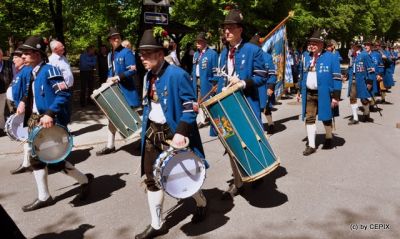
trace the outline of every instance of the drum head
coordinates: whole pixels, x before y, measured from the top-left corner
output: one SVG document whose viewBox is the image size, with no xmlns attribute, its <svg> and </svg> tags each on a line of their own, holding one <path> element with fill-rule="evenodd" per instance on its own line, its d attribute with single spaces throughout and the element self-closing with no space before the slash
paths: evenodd
<svg viewBox="0 0 400 239">
<path fill-rule="evenodd" d="M 197 192 L 203 184 L 205 179 L 205 167 L 201 159 L 191 151 L 179 151 L 167 157 L 162 166 L 161 170 L 161 174 L 160 183 L 167 194 L 175 198 L 180 199 L 186 198 L 191 196 Z"/>
<path fill-rule="evenodd" d="M 14 116 L 10 122 L 10 134 L 12 134 L 16 140 L 21 141 L 23 141 L 27 139 L 28 137 L 28 127 L 24 127 L 23 122 L 24 124 L 24 115 L 22 114 L 14 114 Z"/>
<path fill-rule="evenodd" d="M 72 147 L 72 137 L 69 133 L 67 129 L 62 126 L 58 125 L 54 125 L 53 127 L 49 128 L 36 127 L 32 132 L 31 140 L 32 144 L 32 148 L 34 155 L 38 156 L 39 160 L 40 160 L 46 163 L 55 163 L 59 162 L 63 160 L 68 156 L 71 151 Z"/>
</svg>

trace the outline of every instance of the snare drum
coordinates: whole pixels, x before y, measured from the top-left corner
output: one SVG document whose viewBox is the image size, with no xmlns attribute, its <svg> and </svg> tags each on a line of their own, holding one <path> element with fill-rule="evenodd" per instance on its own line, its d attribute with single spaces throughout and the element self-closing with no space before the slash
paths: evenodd
<svg viewBox="0 0 400 239">
<path fill-rule="evenodd" d="M 139 138 L 141 133 L 142 127 L 142 122 L 138 113 L 131 108 L 122 93 L 121 90 L 117 84 L 105 83 L 98 89 L 93 91 L 91 97 L 97 104 L 107 117 L 113 124 L 125 139 L 134 139 Z"/>
<path fill-rule="evenodd" d="M 264 134 L 264 132 L 256 116 L 252 110 L 243 93 L 239 85 L 231 87 L 200 105 L 210 118 L 213 125 L 217 130 L 219 138 L 229 154 L 233 158 L 236 165 L 241 176 L 242 181 L 247 182 L 255 181 L 271 172 L 279 166 L 279 162 Z"/>
<path fill-rule="evenodd" d="M 22 114 L 12 114 L 7 120 L 5 126 L 5 131 L 9 137 L 13 140 L 20 141 L 25 141 L 28 137 L 28 127 L 24 127 L 23 125 L 24 121 L 24 115 Z"/>
<path fill-rule="evenodd" d="M 160 154 L 155 163 L 153 172 L 157 185 L 169 195 L 177 199 L 182 199 L 190 197 L 200 189 L 204 182 L 206 175 L 206 169 L 202 160 L 190 150 L 173 150 L 172 148 Z"/>
<path fill-rule="evenodd" d="M 59 124 L 55 124 L 55 125 L 49 128 L 44 128 L 40 126 L 37 126 L 33 128 L 29 135 L 29 143 L 32 149 L 32 155 L 37 156 L 39 160 L 45 163 L 57 163 L 65 159 L 70 153 L 72 149 L 73 145 L 73 140 L 72 136 L 67 128 Z"/>
</svg>

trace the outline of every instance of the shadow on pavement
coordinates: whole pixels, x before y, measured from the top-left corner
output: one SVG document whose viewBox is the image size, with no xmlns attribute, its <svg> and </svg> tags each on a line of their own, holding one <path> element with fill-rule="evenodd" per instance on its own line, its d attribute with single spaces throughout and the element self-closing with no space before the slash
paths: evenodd
<svg viewBox="0 0 400 239">
<path fill-rule="evenodd" d="M 130 154 L 134 156 L 140 156 L 141 154 L 141 140 L 139 139 L 135 141 L 125 145 L 119 148 L 118 151 L 121 150 L 125 151 Z"/>
<path fill-rule="evenodd" d="M 103 112 L 95 105 L 88 105 L 84 107 L 81 107 L 74 105 L 72 110 L 71 123 L 76 122 L 84 122 L 90 120 L 92 120 L 96 122 L 96 123 L 100 123 L 100 120 L 104 118 L 105 117 Z"/>
<path fill-rule="evenodd" d="M 333 148 L 340 147 L 344 145 L 346 141 L 344 138 L 340 137 L 335 134 L 333 134 L 333 139 L 332 144 Z M 319 145 L 323 145 L 323 144 L 325 140 L 325 134 L 317 134 L 316 137 L 315 142 L 317 150 L 319 146 Z M 307 138 L 308 137 L 306 137 L 302 139 L 303 142 L 307 142 L 306 145 L 308 145 Z"/>
<path fill-rule="evenodd" d="M 287 175 L 287 171 L 285 167 L 280 166 L 272 172 L 256 182 L 244 185 L 245 189 L 241 196 L 248 201 L 250 205 L 260 208 L 268 208 L 280 206 L 288 201 L 287 195 L 277 190 L 276 179 Z"/>
<path fill-rule="evenodd" d="M 94 148 L 92 147 L 84 149 L 77 149 L 73 150 L 67 158 L 67 162 L 68 161 L 74 165 L 78 164 L 86 160 L 90 157 L 91 153 L 89 152 Z M 59 172 L 50 168 L 49 167 L 48 172 L 49 175 Z"/>
<path fill-rule="evenodd" d="M 95 226 L 88 224 L 81 224 L 78 228 L 64 231 L 59 233 L 47 233 L 39 235 L 33 238 L 34 239 L 79 239 L 83 239 L 84 237 L 85 232 L 95 227 Z"/>
<path fill-rule="evenodd" d="M 117 173 L 113 175 L 104 175 L 94 178 L 90 186 L 90 193 L 88 197 L 84 202 L 80 200 L 76 197 L 70 202 L 74 207 L 78 207 L 86 205 L 100 201 L 110 197 L 112 193 L 126 186 L 126 181 L 122 180 L 121 176 L 129 174 L 127 173 Z M 78 196 L 80 192 L 80 186 L 75 183 L 76 187 L 54 198 L 56 202 L 63 200 L 74 195 Z"/>
<path fill-rule="evenodd" d="M 198 236 L 214 230 L 224 225 L 229 221 L 229 217 L 225 216 L 234 206 L 233 201 L 223 201 L 220 199 L 222 196 L 222 191 L 216 188 L 210 189 L 203 189 L 203 193 L 207 199 L 207 217 L 204 221 L 197 224 L 193 224 L 189 222 L 183 225 L 180 229 L 188 236 Z M 193 198 L 187 198 L 189 199 L 180 200 L 178 204 L 174 210 L 167 214 L 166 219 L 167 227 L 171 228 L 175 226 L 189 216 L 191 216 L 195 210 L 196 206 Z"/>
<path fill-rule="evenodd" d="M 102 129 L 105 125 L 103 124 L 99 124 L 99 123 L 97 124 L 92 124 L 83 128 L 80 129 L 73 132 L 73 134 L 75 137 L 83 134 L 95 131 Z"/>
</svg>

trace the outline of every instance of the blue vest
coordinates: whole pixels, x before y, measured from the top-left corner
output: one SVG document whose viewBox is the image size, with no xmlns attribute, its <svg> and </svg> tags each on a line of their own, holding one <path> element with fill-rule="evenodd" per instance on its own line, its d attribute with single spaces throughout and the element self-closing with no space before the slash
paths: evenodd
<svg viewBox="0 0 400 239">
<path fill-rule="evenodd" d="M 354 75 L 356 82 L 357 98 L 364 99 L 371 97 L 370 93 L 368 92 L 367 85 L 367 81 L 371 81 L 374 86 L 376 79 L 376 75 L 374 70 L 375 66 L 370 55 L 364 51 L 361 51 L 353 61 L 353 65 L 349 66 L 349 74 L 348 96 L 350 96 L 351 87 L 353 80 Z"/>
<path fill-rule="evenodd" d="M 16 106 L 18 106 L 22 98 L 27 94 L 32 70 L 32 67 L 28 66 L 23 66 L 23 67 L 17 74 L 15 79 L 12 83 L 12 93 L 14 102 Z"/>
<path fill-rule="evenodd" d="M 331 104 L 332 94 L 336 93 L 340 93 L 342 86 L 341 73 L 340 68 L 340 64 L 339 59 L 330 52 L 323 51 L 318 58 L 315 66 L 317 79 L 318 101 L 318 121 L 327 121 L 332 119 L 334 115 L 331 108 Z M 306 110 L 306 106 L 307 88 L 306 83 L 309 70 L 311 64 L 312 58 L 311 54 L 304 54 L 302 65 L 302 69 L 301 74 L 302 76 L 300 84 L 301 85 L 302 103 L 302 117 L 304 121 Z"/>
<path fill-rule="evenodd" d="M 246 81 L 246 88 L 244 89 L 244 93 L 249 103 L 251 108 L 260 122 L 261 125 L 261 111 L 259 94 L 258 89 L 259 86 L 265 85 L 267 78 L 267 73 L 265 69 L 263 54 L 261 48 L 251 43 L 243 43 L 243 41 L 236 50 L 234 54 L 234 74 L 238 75 L 239 79 Z M 220 54 L 219 67 L 220 69 L 224 68 L 227 74 L 228 72 L 228 49 L 224 48 Z M 228 82 L 219 81 L 219 84 L 225 85 Z"/>
<path fill-rule="evenodd" d="M 138 93 L 135 87 L 134 78 L 135 71 L 130 70 L 130 66 L 135 66 L 136 64 L 135 58 L 132 51 L 127 48 L 120 46 L 114 52 L 114 57 L 113 62 L 111 58 L 112 56 L 112 51 L 108 55 L 108 77 L 116 76 L 118 75 L 120 79 L 119 85 L 123 94 L 128 102 L 129 106 L 136 107 L 140 106 L 140 101 Z"/>
<path fill-rule="evenodd" d="M 198 51 L 195 52 L 193 59 L 192 78 L 196 96 L 197 98 L 197 86 L 196 67 L 198 63 L 199 65 L 200 90 L 200 97 L 203 98 L 212 88 L 214 84 L 216 84 L 217 79 L 214 78 L 214 74 L 213 69 L 217 68 L 218 58 L 218 54 L 213 50 L 208 47 L 199 60 L 200 52 Z M 210 99 L 211 95 L 204 100 Z"/>
<path fill-rule="evenodd" d="M 189 147 L 201 158 L 205 158 L 204 152 L 198 128 L 197 127 L 196 120 L 198 107 L 192 82 L 188 73 L 181 68 L 174 65 L 169 65 L 165 62 L 164 69 L 159 74 L 158 78 L 155 83 L 157 94 L 167 123 L 173 134 L 175 134 L 178 127 L 181 122 L 187 123 L 192 126 L 192 130 L 188 136 L 190 141 Z M 143 108 L 142 141 L 142 176 L 144 173 L 143 153 L 145 140 L 145 134 L 149 124 L 149 115 L 151 108 L 151 106 L 148 94 L 150 85 L 151 72 L 148 72 L 145 77 L 145 84 L 143 94 Z"/>
</svg>

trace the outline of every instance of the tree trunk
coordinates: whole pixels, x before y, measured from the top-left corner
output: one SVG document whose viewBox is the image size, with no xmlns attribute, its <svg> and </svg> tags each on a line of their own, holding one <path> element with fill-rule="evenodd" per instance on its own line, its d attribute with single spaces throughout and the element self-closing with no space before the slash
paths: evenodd
<svg viewBox="0 0 400 239">
<path fill-rule="evenodd" d="M 54 0 L 49 0 L 49 6 L 54 26 L 55 33 L 56 35 L 56 39 L 61 42 L 65 45 L 65 41 L 63 31 L 63 24 L 62 5 L 62 0 L 55 0 L 55 7 L 54 4 Z"/>
</svg>

